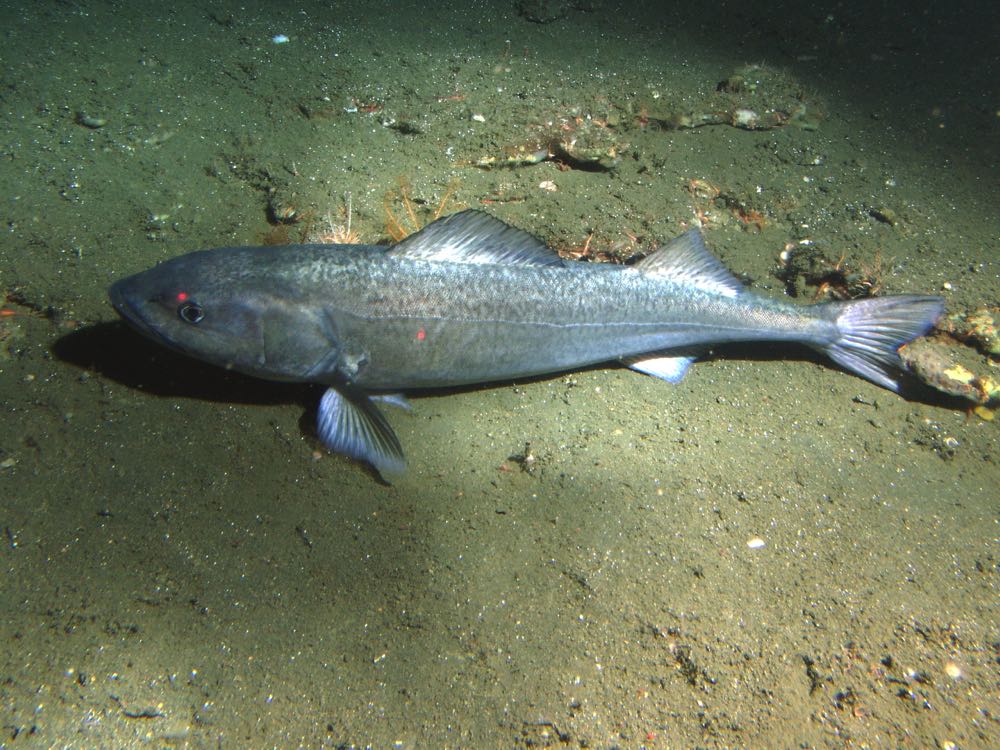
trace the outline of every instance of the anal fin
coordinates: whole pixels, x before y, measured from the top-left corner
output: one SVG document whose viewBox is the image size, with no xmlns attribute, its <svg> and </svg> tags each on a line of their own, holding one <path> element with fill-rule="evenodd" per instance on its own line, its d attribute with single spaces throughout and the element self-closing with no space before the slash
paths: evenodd
<svg viewBox="0 0 1000 750">
<path fill-rule="evenodd" d="M 622 362 L 631 369 L 653 376 L 671 383 L 678 383 L 683 379 L 690 365 L 704 351 L 689 349 L 680 349 L 667 352 L 659 352 L 623 358 Z"/>
</svg>

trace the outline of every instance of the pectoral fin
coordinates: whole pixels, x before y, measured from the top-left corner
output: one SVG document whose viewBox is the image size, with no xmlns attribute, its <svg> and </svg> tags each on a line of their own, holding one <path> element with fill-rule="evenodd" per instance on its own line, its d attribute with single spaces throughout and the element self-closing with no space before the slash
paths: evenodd
<svg viewBox="0 0 1000 750">
<path fill-rule="evenodd" d="M 330 450 L 371 464 L 387 482 L 390 476 L 401 474 L 406 468 L 404 455 L 398 439 L 385 418 L 366 394 L 355 388 L 343 386 L 329 388 L 324 394 L 319 404 L 317 431 L 322 444 Z"/>
</svg>

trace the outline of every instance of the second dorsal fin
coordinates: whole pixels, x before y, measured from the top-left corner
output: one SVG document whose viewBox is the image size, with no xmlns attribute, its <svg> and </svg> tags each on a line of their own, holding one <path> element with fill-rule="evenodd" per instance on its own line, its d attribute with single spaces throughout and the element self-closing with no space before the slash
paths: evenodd
<svg viewBox="0 0 1000 750">
<path fill-rule="evenodd" d="M 636 264 L 635 268 L 642 272 L 668 278 L 672 281 L 733 298 L 742 291 L 743 285 L 706 247 L 701 233 L 696 229 L 692 229 L 673 239 Z"/>
</svg>

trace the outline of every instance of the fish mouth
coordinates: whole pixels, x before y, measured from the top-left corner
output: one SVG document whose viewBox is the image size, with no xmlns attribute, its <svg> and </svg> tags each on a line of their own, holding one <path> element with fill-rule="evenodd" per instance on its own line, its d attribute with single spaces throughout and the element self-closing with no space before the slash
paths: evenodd
<svg viewBox="0 0 1000 750">
<path fill-rule="evenodd" d="M 131 299 L 132 295 L 129 292 L 129 279 L 124 279 L 112 284 L 108 292 L 109 298 L 113 306 L 120 316 L 130 324 L 139 329 L 143 329 L 148 328 Z"/>
<path fill-rule="evenodd" d="M 172 346 L 172 342 L 162 335 L 148 314 L 144 314 L 144 307 L 140 300 L 141 296 L 136 290 L 131 278 L 126 278 L 114 283 L 109 287 L 108 294 L 112 305 L 121 318 L 132 328 L 141 334 L 153 340 Z"/>
</svg>

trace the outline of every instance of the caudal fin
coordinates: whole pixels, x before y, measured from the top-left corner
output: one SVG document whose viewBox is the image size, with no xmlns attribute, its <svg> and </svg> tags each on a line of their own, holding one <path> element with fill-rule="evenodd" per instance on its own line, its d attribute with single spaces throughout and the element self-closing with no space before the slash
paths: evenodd
<svg viewBox="0 0 1000 750">
<path fill-rule="evenodd" d="M 839 337 L 823 349 L 827 355 L 841 366 L 888 389 L 898 392 L 900 385 L 898 378 L 902 367 L 897 351 L 903 345 L 927 332 L 934 324 L 944 310 L 944 299 L 935 296 L 899 295 L 828 304 L 839 331 Z"/>
</svg>

